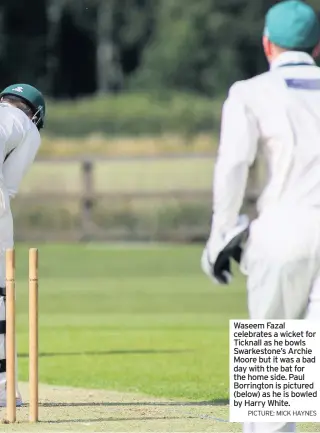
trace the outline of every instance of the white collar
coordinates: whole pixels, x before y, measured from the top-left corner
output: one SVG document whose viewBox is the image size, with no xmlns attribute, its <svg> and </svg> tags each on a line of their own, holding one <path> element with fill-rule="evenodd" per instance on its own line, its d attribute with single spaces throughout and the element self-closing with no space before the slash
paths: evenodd
<svg viewBox="0 0 320 433">
<path fill-rule="evenodd" d="M 309 65 L 315 65 L 315 62 L 312 57 L 308 54 L 303 52 L 288 51 L 281 54 L 271 63 L 270 67 L 271 71 L 279 67 L 284 66 L 287 64 L 299 64 L 304 63 Z"/>
</svg>

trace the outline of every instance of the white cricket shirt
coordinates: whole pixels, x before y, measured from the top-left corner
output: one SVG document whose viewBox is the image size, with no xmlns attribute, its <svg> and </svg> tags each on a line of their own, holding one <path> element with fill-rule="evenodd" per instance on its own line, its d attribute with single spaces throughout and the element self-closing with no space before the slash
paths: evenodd
<svg viewBox="0 0 320 433">
<path fill-rule="evenodd" d="M 40 145 L 41 141 L 39 132 L 36 126 L 23 111 L 7 103 L 0 103 L 0 185 L 6 189 L 10 199 L 17 194 L 21 181 L 34 160 Z"/>
<path fill-rule="evenodd" d="M 305 206 L 320 207 L 320 69 L 315 64 L 311 56 L 298 52 L 286 52 L 278 57 L 271 65 L 270 71 L 248 80 L 237 82 L 231 88 L 227 99 L 223 107 L 220 143 L 214 173 L 213 191 L 214 233 L 218 238 L 235 226 L 243 200 L 247 183 L 249 167 L 253 164 L 259 147 L 265 156 L 268 168 L 268 182 L 258 202 L 257 208 L 259 213 L 273 206 Z"/>
</svg>

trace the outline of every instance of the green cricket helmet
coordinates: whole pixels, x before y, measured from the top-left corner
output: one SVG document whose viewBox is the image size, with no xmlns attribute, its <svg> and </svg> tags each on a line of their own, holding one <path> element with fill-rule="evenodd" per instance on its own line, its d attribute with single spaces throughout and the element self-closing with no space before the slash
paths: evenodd
<svg viewBox="0 0 320 433">
<path fill-rule="evenodd" d="M 34 114 L 32 120 L 39 129 L 43 128 L 44 124 L 45 114 L 46 109 L 45 105 L 45 101 L 43 96 L 41 92 L 33 86 L 26 84 L 14 84 L 5 88 L 0 94 L 0 99 L 6 95 L 10 95 L 18 97 L 25 101 L 34 111 Z"/>
</svg>

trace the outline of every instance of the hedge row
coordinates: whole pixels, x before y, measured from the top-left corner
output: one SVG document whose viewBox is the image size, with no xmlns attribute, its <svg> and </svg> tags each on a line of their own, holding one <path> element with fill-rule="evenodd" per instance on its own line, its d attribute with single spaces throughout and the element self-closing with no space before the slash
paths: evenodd
<svg viewBox="0 0 320 433">
<path fill-rule="evenodd" d="M 25 206 L 23 202 L 17 202 L 14 207 L 15 223 L 17 228 L 16 235 L 17 240 L 27 240 L 34 232 L 38 232 L 45 241 L 47 234 L 51 238 L 53 234 L 64 232 L 67 240 L 69 235 L 76 233 L 79 240 L 142 240 L 146 241 L 169 240 L 182 240 L 191 241 L 200 234 L 208 231 L 210 216 L 210 203 L 200 203 L 196 202 L 169 204 L 158 206 L 153 209 L 144 205 L 133 208 L 125 203 L 109 207 L 97 205 L 93 209 L 88 231 L 83 224 L 82 216 L 76 203 L 62 204 L 49 202 Z"/>
<path fill-rule="evenodd" d="M 29 241 L 35 233 L 43 241 L 58 238 L 62 232 L 65 236 L 63 240 L 67 241 L 74 237 L 75 232 L 77 240 L 94 241 L 110 240 L 115 241 L 179 241 L 188 242 L 205 241 L 209 232 L 211 220 L 211 209 L 210 202 L 191 201 L 168 204 L 150 209 L 143 207 L 133 209 L 127 206 L 112 206 L 108 209 L 104 206 L 97 206 L 93 211 L 89 232 L 85 229 L 78 206 L 72 203 L 68 206 L 57 206 L 52 203 L 45 203 L 34 206 L 14 206 L 15 223 L 17 228 L 16 239 L 22 241 Z M 246 209 L 250 214 L 252 210 L 250 205 Z"/>
<path fill-rule="evenodd" d="M 108 135 L 136 135 L 170 133 L 178 133 L 186 135 L 193 135 L 199 132 L 210 131 L 218 127 L 221 107 L 221 100 L 213 100 L 189 94 L 143 94 L 125 94 L 108 96 L 91 99 L 85 99 L 63 102 L 55 102 L 49 101 L 47 113 L 46 132 L 52 135 L 68 137 L 77 137 L 99 132 Z"/>
</svg>

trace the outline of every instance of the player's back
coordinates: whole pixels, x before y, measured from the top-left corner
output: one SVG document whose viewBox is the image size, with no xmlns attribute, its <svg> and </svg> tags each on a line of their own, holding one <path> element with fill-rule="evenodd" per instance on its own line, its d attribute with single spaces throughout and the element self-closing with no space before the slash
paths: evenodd
<svg viewBox="0 0 320 433">
<path fill-rule="evenodd" d="M 5 154 L 4 157 L 23 142 L 23 140 L 30 130 L 34 128 L 34 126 L 28 117 L 19 109 L 7 103 L 0 103 L 0 141 Z"/>
<path fill-rule="evenodd" d="M 0 183 L 4 183 L 10 197 L 13 197 L 17 192 L 21 181 L 35 157 L 40 145 L 40 135 L 36 126 L 23 111 L 7 103 L 0 103 L 0 166 L 3 168 L 0 171 Z"/>
<path fill-rule="evenodd" d="M 268 183 L 259 201 L 259 210 L 278 204 L 315 206 L 320 207 L 320 69 L 315 65 L 307 54 L 290 52 L 283 54 L 279 62 L 275 64 L 271 71 L 248 81 L 242 90 L 246 89 L 248 93 L 245 98 L 249 107 L 256 116 L 260 135 L 260 146 L 265 156 L 269 173 Z"/>
</svg>

